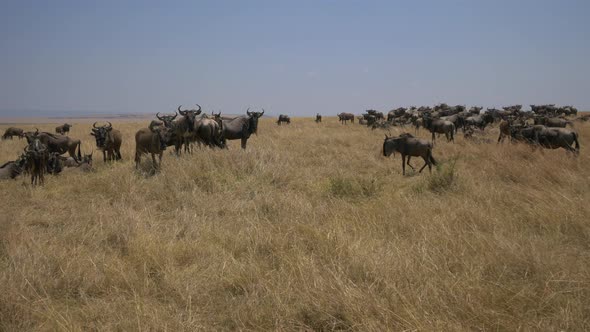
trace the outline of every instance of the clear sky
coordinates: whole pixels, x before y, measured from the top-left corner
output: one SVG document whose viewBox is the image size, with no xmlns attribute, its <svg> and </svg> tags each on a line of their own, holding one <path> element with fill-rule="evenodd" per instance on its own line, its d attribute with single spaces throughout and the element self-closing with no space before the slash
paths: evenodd
<svg viewBox="0 0 590 332">
<path fill-rule="evenodd" d="M 53 1 L 1 0 L 0 5 L 0 110 L 4 115 L 16 110 L 144 113 L 173 111 L 178 105 L 201 104 L 207 111 L 220 110 L 226 113 L 243 113 L 247 107 L 264 108 L 271 114 L 311 115 L 318 112 L 329 116 L 344 111 L 359 113 L 369 108 L 384 110 L 409 105 L 430 105 L 441 102 L 492 107 L 518 103 L 525 105 L 546 103 L 571 104 L 590 111 L 590 0 L 533 0 L 331 1 Z"/>
</svg>

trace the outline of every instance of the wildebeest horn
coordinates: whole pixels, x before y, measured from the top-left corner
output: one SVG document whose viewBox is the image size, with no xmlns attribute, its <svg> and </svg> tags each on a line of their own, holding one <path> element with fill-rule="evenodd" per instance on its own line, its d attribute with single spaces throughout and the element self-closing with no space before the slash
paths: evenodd
<svg viewBox="0 0 590 332">
<path fill-rule="evenodd" d="M 250 108 L 248 108 L 246 112 L 246 114 L 250 116 L 251 114 L 249 111 Z"/>
<path fill-rule="evenodd" d="M 195 105 L 198 106 L 199 109 L 196 111 L 198 112 L 202 111 L 202 109 L 200 105 L 198 104 Z"/>
<path fill-rule="evenodd" d="M 170 119 L 173 120 L 177 117 L 178 113 L 176 112 L 175 111 L 175 115 Z"/>
<path fill-rule="evenodd" d="M 111 123 L 107 121 L 107 122 L 109 125 L 108 124 L 108 129 L 111 129 L 112 128 L 112 124 Z"/>
<path fill-rule="evenodd" d="M 38 135 L 39 131 L 39 129 L 38 128 L 34 128 L 36 129 L 35 135 Z"/>
<path fill-rule="evenodd" d="M 388 139 L 389 138 L 387 134 L 383 134 L 385 135 L 385 139 Z"/>
<path fill-rule="evenodd" d="M 93 128 L 96 128 L 96 123 L 97 123 L 96 121 L 93 125 Z"/>
<path fill-rule="evenodd" d="M 159 116 L 159 112 L 158 111 L 156 115 L 157 119 L 162 120 L 164 120 Z"/>
<path fill-rule="evenodd" d="M 181 106 L 183 105 L 180 105 L 177 110 L 178 110 L 178 112 L 179 114 L 184 115 L 186 114 L 186 112 L 181 110 Z"/>
<path fill-rule="evenodd" d="M 263 115 L 265 111 L 264 110 L 262 107 L 262 113 L 259 115 L 262 116 Z"/>
</svg>

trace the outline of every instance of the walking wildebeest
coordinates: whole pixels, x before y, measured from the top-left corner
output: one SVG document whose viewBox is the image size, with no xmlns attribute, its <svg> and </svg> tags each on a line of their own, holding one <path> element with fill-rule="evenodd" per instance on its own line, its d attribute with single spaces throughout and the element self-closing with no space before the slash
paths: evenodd
<svg viewBox="0 0 590 332">
<path fill-rule="evenodd" d="M 445 120 L 438 119 L 434 119 L 430 116 L 424 116 L 423 119 L 423 124 L 424 128 L 428 129 L 432 134 L 432 143 L 435 144 L 435 133 L 444 133 L 447 140 L 454 142 L 454 137 L 455 127 L 453 123 L 449 121 Z"/>
<path fill-rule="evenodd" d="M 262 112 L 250 112 L 248 108 L 246 116 L 241 116 L 234 118 L 230 120 L 223 120 L 223 137 L 227 140 L 231 140 L 240 139 L 242 149 L 246 149 L 247 141 L 252 133 L 256 134 L 257 132 L 258 121 L 260 117 L 262 117 L 264 113 L 264 109 L 262 109 Z"/>
<path fill-rule="evenodd" d="M 25 137 L 30 145 L 33 138 L 38 136 L 38 138 L 42 144 L 46 146 L 49 152 L 57 152 L 61 154 L 68 152 L 70 156 L 75 159 L 80 160 L 81 156 L 80 148 L 81 144 L 80 140 L 71 138 L 67 136 L 57 136 L 53 134 L 45 132 L 38 133 L 38 128 L 36 133 L 30 132 L 25 133 Z M 76 148 L 78 152 L 76 156 Z"/>
<path fill-rule="evenodd" d="M 57 126 L 55 129 L 56 133 L 64 135 L 68 133 L 69 133 L 71 127 L 73 127 L 73 126 L 67 123 L 64 124 L 60 126 Z"/>
<path fill-rule="evenodd" d="M 321 123 L 322 121 L 322 116 L 318 113 L 317 112 L 315 122 L 317 123 Z"/>
<path fill-rule="evenodd" d="M 281 125 L 282 122 L 284 122 L 288 124 L 290 124 L 290 117 L 288 115 L 280 114 L 277 123 L 279 125 Z"/>
<path fill-rule="evenodd" d="M 103 161 L 106 162 L 107 160 L 114 161 L 122 159 L 120 149 L 122 142 L 122 135 L 120 131 L 112 128 L 112 124 L 107 121 L 108 125 L 99 126 L 99 127 L 96 126 L 97 122 L 94 122 L 91 135 L 95 137 L 96 143 L 97 148 L 103 152 Z"/>
<path fill-rule="evenodd" d="M 488 124 L 492 124 L 494 122 L 494 118 L 492 114 L 488 112 L 485 112 L 487 113 L 467 117 L 464 121 L 465 125 L 473 126 L 478 128 L 483 131 Z"/>
<path fill-rule="evenodd" d="M 159 169 L 161 166 L 163 152 L 166 148 L 171 136 L 171 130 L 164 126 L 154 126 L 150 124 L 149 128 L 142 128 L 135 134 L 136 147 L 135 158 L 136 168 L 138 170 L 141 159 L 141 154 L 145 154 L 150 153 L 151 155 L 154 169 Z M 159 166 L 156 161 L 155 157 L 156 153 L 159 157 Z"/>
<path fill-rule="evenodd" d="M 385 134 L 385 139 L 383 145 L 383 155 L 387 157 L 396 151 L 400 153 L 402 157 L 402 175 L 405 175 L 406 156 L 408 156 L 407 163 L 414 171 L 415 169 L 410 163 L 411 156 L 421 157 L 424 159 L 425 163 L 419 171 L 420 173 L 427 166 L 429 167 L 429 171 L 431 174 L 432 166 L 437 164 L 432 155 L 433 144 L 426 140 L 415 138 L 411 134 L 405 133 L 397 137 L 389 137 Z"/>
<path fill-rule="evenodd" d="M 542 125 L 536 125 L 532 126 L 516 127 L 511 128 L 511 137 L 516 140 L 523 141 L 549 149 L 553 149 L 562 148 L 577 155 L 579 152 L 580 146 L 578 140 L 578 135 L 575 131 L 563 128 L 546 127 Z M 572 145 L 576 145 L 573 148 Z"/>
<path fill-rule="evenodd" d="M 554 117 L 555 118 L 550 118 L 542 116 L 540 117 L 535 117 L 534 120 L 534 124 L 537 125 L 543 125 L 547 127 L 555 127 L 564 128 L 568 125 L 572 126 L 573 128 L 573 124 L 572 122 L 565 119 Z"/>
<path fill-rule="evenodd" d="M 354 115 L 355 114 L 342 112 L 343 113 L 338 114 L 339 121 L 343 124 L 345 124 L 350 120 L 353 124 L 354 122 Z"/>
<path fill-rule="evenodd" d="M 21 140 L 24 135 L 24 133 L 23 129 L 18 128 L 14 127 L 8 127 L 2 137 L 2 139 L 9 139 L 7 138 L 13 139 L 13 136 L 16 136 L 20 138 Z"/>
</svg>

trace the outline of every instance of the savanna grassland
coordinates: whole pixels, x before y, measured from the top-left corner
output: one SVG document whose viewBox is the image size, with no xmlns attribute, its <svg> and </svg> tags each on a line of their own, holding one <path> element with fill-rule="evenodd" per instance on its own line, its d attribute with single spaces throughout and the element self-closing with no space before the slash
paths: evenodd
<svg viewBox="0 0 590 332">
<path fill-rule="evenodd" d="M 454 145 L 441 137 L 433 151 L 439 166 L 431 172 L 401 174 L 400 154 L 385 159 L 381 152 L 385 130 L 371 130 L 357 124 L 343 126 L 333 117 L 318 125 L 309 118 L 295 118 L 290 125 L 277 126 L 272 119 L 261 119 L 258 135 L 249 139 L 247 151 L 240 150 L 238 141 L 231 141 L 229 150 L 203 150 L 176 158 L 166 151 L 161 172 L 152 176 L 133 170 L 134 132 L 148 123 L 113 123 L 124 135 L 122 163 L 105 164 L 97 151 L 94 155 L 96 172 L 47 176 L 44 187 L 32 188 L 27 177 L 0 183 L 0 330 L 85 331 L 91 330 L 146 331 L 243 330 L 411 330 L 430 331 L 494 330 L 589 331 L 590 325 L 590 124 L 576 124 L 582 150 L 576 159 L 562 150 L 531 151 L 531 147 L 507 143 L 496 145 L 497 127 L 485 131 L 490 143 L 470 143 L 459 134 Z M 70 136 L 83 140 L 82 153 L 89 153 L 94 147 L 89 124 L 74 124 Z M 26 141 L 0 141 L 0 163 L 16 159 Z M 38 125 L 39 129 L 53 132 L 54 124 Z M 142 169 L 150 168 L 148 158 L 144 158 Z M 413 164 L 420 167 L 423 161 L 415 157 Z"/>
</svg>

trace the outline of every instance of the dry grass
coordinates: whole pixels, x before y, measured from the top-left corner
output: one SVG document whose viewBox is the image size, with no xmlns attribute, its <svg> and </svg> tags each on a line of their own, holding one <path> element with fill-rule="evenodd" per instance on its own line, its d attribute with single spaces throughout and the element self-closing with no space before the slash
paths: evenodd
<svg viewBox="0 0 590 332">
<path fill-rule="evenodd" d="M 440 140 L 433 155 L 441 163 L 436 172 L 401 176 L 400 156 L 387 159 L 382 156 L 383 132 L 354 125 L 343 126 L 331 117 L 318 126 L 310 119 L 298 118 L 290 125 L 277 127 L 270 118 L 261 121 L 259 135 L 252 138 L 245 152 L 235 140 L 226 151 L 201 150 L 178 159 L 166 153 L 161 173 L 151 177 L 133 171 L 134 132 L 148 123 L 114 123 L 124 132 L 123 162 L 108 166 L 98 157 L 94 174 L 66 174 L 47 178 L 44 188 L 30 188 L 27 179 L 0 182 L 0 330 L 295 330 L 516 330 L 590 330 L 590 157 L 586 150 L 590 143 L 590 124 L 577 125 L 583 150 L 578 158 L 569 158 L 563 150 L 535 152 L 523 145 L 472 144 L 459 137 L 454 145 Z M 14 160 L 25 141 L 0 141 L 0 162 Z M 83 139 L 85 152 L 93 148 L 88 123 L 74 126 L 71 136 Z M 491 129 L 487 136 L 495 141 L 498 129 Z M 55 125 L 43 125 L 39 128 L 49 130 Z"/>
</svg>

